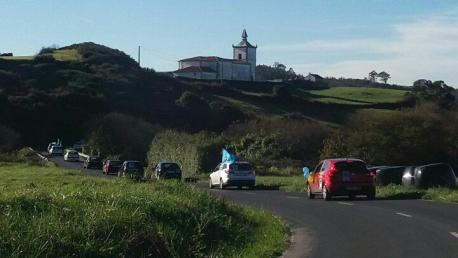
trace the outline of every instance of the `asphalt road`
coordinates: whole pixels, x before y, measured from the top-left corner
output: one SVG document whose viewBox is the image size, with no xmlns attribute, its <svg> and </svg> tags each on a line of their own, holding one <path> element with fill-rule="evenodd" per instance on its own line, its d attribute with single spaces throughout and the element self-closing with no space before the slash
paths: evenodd
<svg viewBox="0 0 458 258">
<path fill-rule="evenodd" d="M 210 190 L 211 193 L 231 201 L 272 212 L 287 221 L 296 233 L 293 247 L 287 252 L 286 257 L 329 257 L 333 258 L 344 257 L 429 257 L 458 257 L 458 204 L 451 204 L 420 200 L 380 200 L 368 201 L 364 199 L 349 200 L 345 198 L 325 202 L 321 199 L 308 200 L 304 194 L 262 190 L 227 190 Z M 82 163 L 65 162 L 62 157 L 55 157 L 50 160 L 63 167 L 80 169 L 85 175 L 105 177 L 100 170 L 88 170 L 82 169 Z"/>
</svg>

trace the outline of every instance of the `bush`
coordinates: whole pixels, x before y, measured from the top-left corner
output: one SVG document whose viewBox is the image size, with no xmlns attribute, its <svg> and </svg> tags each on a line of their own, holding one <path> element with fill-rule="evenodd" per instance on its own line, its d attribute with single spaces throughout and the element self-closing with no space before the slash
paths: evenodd
<svg viewBox="0 0 458 258">
<path fill-rule="evenodd" d="M 433 105 L 422 105 L 412 109 L 406 109 L 389 114 L 365 115 L 355 115 L 345 127 L 338 130 L 325 140 L 321 154 L 321 158 L 338 157 L 355 157 L 363 159 L 367 162 L 372 164 L 395 165 L 418 165 L 439 162 L 456 162 L 458 131 L 458 113 L 441 110 Z"/>
<path fill-rule="evenodd" d="M 177 162 L 180 166 L 183 172 L 183 177 L 188 177 L 195 176 L 199 173 L 203 172 L 208 173 L 220 162 L 221 156 L 221 150 L 223 146 L 221 138 L 213 134 L 203 132 L 196 134 L 192 134 L 177 132 L 178 131 L 167 130 L 156 135 L 153 140 L 148 155 L 148 169 L 146 176 L 150 175 L 152 168 L 159 162 L 164 160 Z"/>
<path fill-rule="evenodd" d="M 12 151 L 19 144 L 20 136 L 18 133 L 11 129 L 5 126 L 1 125 L 0 126 L 0 152 L 5 152 Z"/>
<path fill-rule="evenodd" d="M 282 168 L 290 166 L 291 162 L 295 162 L 295 166 L 299 167 L 304 164 L 311 165 L 315 164 L 319 158 L 319 149 L 321 149 L 323 140 L 327 135 L 327 129 L 316 122 L 310 121 L 297 114 L 288 114 L 282 117 L 272 118 L 261 118 L 231 125 L 223 134 L 230 148 L 234 150 L 237 155 L 252 162 L 256 162 L 258 166 L 276 166 Z"/>
<path fill-rule="evenodd" d="M 118 113 L 110 113 L 103 117 L 93 122 L 92 128 L 84 151 L 90 153 L 100 153 L 106 156 L 118 156 L 124 159 L 134 159 L 142 161 L 145 160 L 146 154 L 148 151 L 149 145 L 155 134 L 161 129 L 141 119 L 127 115 Z"/>
<path fill-rule="evenodd" d="M 40 158 L 32 149 L 28 148 L 24 148 L 10 152 L 4 153 L 6 152 L 0 153 L 0 162 L 13 162 L 20 163 L 37 166 L 48 166 L 49 164 L 48 162 Z"/>
<path fill-rule="evenodd" d="M 55 56 L 53 56 L 49 54 L 42 54 L 44 55 L 39 55 L 35 56 L 34 61 L 36 63 L 54 63 L 56 61 L 54 57 Z"/>
</svg>

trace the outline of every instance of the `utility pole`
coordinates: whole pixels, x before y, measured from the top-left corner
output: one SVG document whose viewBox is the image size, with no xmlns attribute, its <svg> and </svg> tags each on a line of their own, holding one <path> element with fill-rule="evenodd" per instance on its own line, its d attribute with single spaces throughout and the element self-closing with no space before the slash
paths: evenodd
<svg viewBox="0 0 458 258">
<path fill-rule="evenodd" d="M 140 60 L 141 56 L 141 46 L 138 46 L 138 63 L 140 67 L 140 63 L 141 59 Z"/>
</svg>

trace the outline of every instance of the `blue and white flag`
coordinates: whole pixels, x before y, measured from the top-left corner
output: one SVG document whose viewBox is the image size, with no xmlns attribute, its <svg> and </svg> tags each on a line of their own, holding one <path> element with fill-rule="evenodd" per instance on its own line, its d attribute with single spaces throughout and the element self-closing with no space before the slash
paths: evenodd
<svg viewBox="0 0 458 258">
<path fill-rule="evenodd" d="M 229 152 L 225 149 L 223 147 L 222 154 L 222 162 L 228 162 L 232 163 L 236 161 L 236 157 L 235 154 L 233 154 Z"/>
</svg>

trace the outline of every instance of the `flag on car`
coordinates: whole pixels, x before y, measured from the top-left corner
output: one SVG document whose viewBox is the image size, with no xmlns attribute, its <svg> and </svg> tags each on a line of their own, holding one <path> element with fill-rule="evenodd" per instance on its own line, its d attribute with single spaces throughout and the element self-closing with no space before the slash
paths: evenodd
<svg viewBox="0 0 458 258">
<path fill-rule="evenodd" d="M 235 154 L 230 153 L 230 152 L 223 148 L 222 151 L 222 162 L 231 162 L 231 163 L 236 161 L 236 157 Z"/>
</svg>

